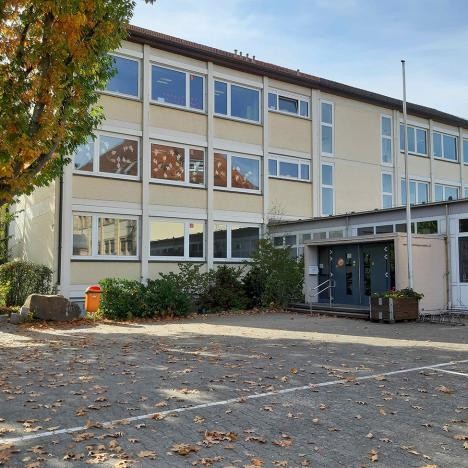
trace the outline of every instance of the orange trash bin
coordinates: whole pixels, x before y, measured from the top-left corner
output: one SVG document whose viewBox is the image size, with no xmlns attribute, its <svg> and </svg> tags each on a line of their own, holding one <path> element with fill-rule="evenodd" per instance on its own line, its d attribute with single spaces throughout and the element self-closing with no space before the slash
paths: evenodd
<svg viewBox="0 0 468 468">
<path fill-rule="evenodd" d="M 92 313 L 96 312 L 99 308 L 101 296 L 101 287 L 98 285 L 91 285 L 86 289 L 85 294 L 85 311 Z"/>
</svg>

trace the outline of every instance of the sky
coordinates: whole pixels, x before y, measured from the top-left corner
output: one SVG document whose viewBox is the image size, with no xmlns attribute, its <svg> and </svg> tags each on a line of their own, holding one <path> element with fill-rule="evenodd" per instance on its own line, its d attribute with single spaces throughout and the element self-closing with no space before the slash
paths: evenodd
<svg viewBox="0 0 468 468">
<path fill-rule="evenodd" d="M 156 4 L 148 5 L 138 0 L 132 24 L 232 52 L 236 49 L 265 61 L 397 98 L 402 98 L 401 59 L 406 59 L 407 89 L 407 101 L 435 108 L 468 119 L 468 0 L 156 0 Z"/>
</svg>

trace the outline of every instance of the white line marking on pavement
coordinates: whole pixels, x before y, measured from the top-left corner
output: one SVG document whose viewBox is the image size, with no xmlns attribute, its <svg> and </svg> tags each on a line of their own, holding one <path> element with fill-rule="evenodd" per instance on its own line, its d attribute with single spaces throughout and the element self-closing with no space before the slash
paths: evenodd
<svg viewBox="0 0 468 468">
<path fill-rule="evenodd" d="M 437 369 L 438 372 L 443 372 L 447 373 L 461 376 L 468 377 L 468 374 L 454 371 L 443 369 Z"/>
<path fill-rule="evenodd" d="M 248 395 L 225 400 L 212 402 L 191 406 L 151 413 L 99 423 L 102 428 L 108 428 L 118 424 L 126 424 L 137 421 L 147 419 L 151 419 L 156 415 L 165 416 L 171 414 L 180 413 L 217 406 L 222 406 L 270 396 L 281 395 L 298 391 L 328 386 L 332 385 L 348 383 L 345 378 L 337 380 L 328 381 L 315 384 L 311 384 L 274 391 Z M 77 427 L 67 428 L 26 435 L 14 438 L 0 439 L 0 445 L 9 444 L 48 437 L 57 435 L 74 433 L 89 429 L 90 428 L 82 425 Z M 423 366 L 373 374 L 371 375 L 357 377 L 352 381 L 359 381 L 368 380 L 383 376 L 387 376 L 413 372 L 429 369 L 435 369 L 442 370 L 441 367 L 463 363 L 467 363 L 468 359 L 466 360 L 454 361 L 427 366 Z"/>
</svg>

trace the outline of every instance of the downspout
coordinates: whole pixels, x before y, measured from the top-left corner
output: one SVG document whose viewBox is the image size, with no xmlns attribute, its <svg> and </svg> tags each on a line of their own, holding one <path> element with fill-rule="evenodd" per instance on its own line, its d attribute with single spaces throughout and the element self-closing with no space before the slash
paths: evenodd
<svg viewBox="0 0 468 468">
<path fill-rule="evenodd" d="M 61 283 L 61 277 L 62 255 L 62 235 L 63 213 L 62 215 L 63 209 L 63 174 L 60 175 L 59 192 L 59 200 L 58 231 L 58 245 L 57 264 L 58 262 L 57 269 L 57 284 L 60 285 Z"/>
<path fill-rule="evenodd" d="M 445 207 L 445 212 L 446 234 L 446 264 L 447 272 L 446 276 L 447 298 L 447 308 L 450 309 L 452 308 L 452 301 L 451 278 L 451 245 L 450 228 L 448 210 L 448 205 L 446 202 Z"/>
</svg>

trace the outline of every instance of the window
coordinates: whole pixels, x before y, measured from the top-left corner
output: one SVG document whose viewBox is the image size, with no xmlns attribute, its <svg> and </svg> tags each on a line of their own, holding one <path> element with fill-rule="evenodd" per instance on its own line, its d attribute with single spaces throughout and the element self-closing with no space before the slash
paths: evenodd
<svg viewBox="0 0 468 468">
<path fill-rule="evenodd" d="M 427 131 L 424 129 L 407 125 L 408 141 L 408 152 L 412 154 L 418 155 L 427 156 Z M 400 151 L 404 153 L 405 147 L 404 125 L 400 123 Z"/>
<path fill-rule="evenodd" d="M 260 228 L 256 226 L 221 224 L 215 224 L 214 229 L 214 258 L 229 260 L 236 259 L 238 260 L 250 258 L 257 247 L 260 236 Z"/>
<path fill-rule="evenodd" d="M 395 225 L 395 232 L 407 233 L 407 227 L 406 223 L 401 223 L 403 224 L 399 224 Z M 414 233 L 415 233 L 415 224 L 413 223 L 411 223 L 411 232 Z"/>
<path fill-rule="evenodd" d="M 451 161 L 458 161 L 457 148 L 457 137 L 450 135 L 437 132 L 433 132 L 433 156 L 437 158 L 442 158 Z"/>
<path fill-rule="evenodd" d="M 388 116 L 381 116 L 381 149 L 382 163 L 387 164 L 391 164 L 393 159 L 392 154 L 392 118 Z"/>
<path fill-rule="evenodd" d="M 215 114 L 256 122 L 260 122 L 260 91 L 255 89 L 215 80 Z"/>
<path fill-rule="evenodd" d="M 309 99 L 305 97 L 300 96 L 289 93 L 283 93 L 280 91 L 274 90 L 270 90 L 268 94 L 268 104 L 269 110 L 290 114 L 303 117 L 309 117 Z"/>
<path fill-rule="evenodd" d="M 110 175 L 120 177 L 138 178 L 139 174 L 139 140 L 133 137 L 129 137 L 115 134 L 105 133 L 99 133 L 94 141 L 90 140 L 86 143 L 77 149 L 74 155 L 74 165 L 75 171 L 93 173 L 101 175 Z"/>
<path fill-rule="evenodd" d="M 183 260 L 204 259 L 204 222 L 200 221 L 186 221 L 174 220 L 152 219 L 150 222 L 150 257 L 154 258 Z"/>
<path fill-rule="evenodd" d="M 430 221 L 425 221 L 417 222 L 416 225 L 417 233 L 420 234 L 437 234 L 438 232 L 438 221 L 436 220 L 428 220 Z"/>
<path fill-rule="evenodd" d="M 378 234 L 384 234 L 393 233 L 393 225 L 381 225 L 375 227 L 375 233 Z"/>
<path fill-rule="evenodd" d="M 321 150 L 322 154 L 333 155 L 334 150 L 333 137 L 333 123 L 334 119 L 333 112 L 333 104 L 326 102 L 321 102 Z"/>
<path fill-rule="evenodd" d="M 459 237 L 459 259 L 460 281 L 462 283 L 468 283 L 468 237 Z"/>
<path fill-rule="evenodd" d="M 464 198 L 468 198 L 468 187 L 465 187 L 464 190 Z"/>
<path fill-rule="evenodd" d="M 333 177 L 333 173 L 334 169 L 332 165 L 326 164 L 322 164 L 321 185 L 321 206 L 322 216 L 329 216 L 334 214 L 334 198 Z"/>
<path fill-rule="evenodd" d="M 410 180 L 410 204 L 416 204 L 427 203 L 429 199 L 429 184 L 425 182 L 421 182 L 413 180 Z M 402 204 L 405 205 L 406 203 L 406 183 L 405 179 L 401 179 L 401 184 Z"/>
<path fill-rule="evenodd" d="M 163 144 L 151 143 L 151 178 L 155 180 L 171 183 L 200 186 L 204 186 L 205 176 L 205 150 L 184 145 L 170 146 Z"/>
<path fill-rule="evenodd" d="M 357 236 L 361 236 L 374 235 L 374 228 L 373 226 L 370 226 L 366 227 L 361 227 L 357 228 Z"/>
<path fill-rule="evenodd" d="M 458 199 L 459 191 L 460 190 L 456 187 L 446 185 L 436 184 L 435 185 L 435 201 L 443 201 L 454 200 Z"/>
<path fill-rule="evenodd" d="M 152 75 L 151 98 L 154 102 L 188 108 L 203 111 L 204 109 L 204 77 L 187 72 L 172 69 L 155 65 L 152 65 Z"/>
<path fill-rule="evenodd" d="M 102 257 L 117 259 L 123 257 L 129 258 L 131 257 L 136 258 L 138 254 L 137 242 L 138 236 L 138 222 L 136 217 L 124 216 L 89 214 L 79 214 L 77 213 L 73 215 L 73 257 L 101 258 Z"/>
<path fill-rule="evenodd" d="M 462 233 L 468 233 L 468 219 L 460 219 L 459 222 L 459 232 Z"/>
<path fill-rule="evenodd" d="M 463 142 L 463 151 L 464 163 L 467 164 L 468 164 L 468 139 L 464 139 Z"/>
<path fill-rule="evenodd" d="M 116 55 L 112 55 L 113 63 L 116 72 L 112 78 L 108 81 L 106 89 L 107 91 L 128 96 L 139 97 L 139 61 L 134 59 L 127 58 Z"/>
<path fill-rule="evenodd" d="M 223 187 L 236 190 L 245 191 L 260 191 L 260 162 L 258 158 L 214 152 L 214 185 L 217 187 Z"/>
<path fill-rule="evenodd" d="M 273 155 L 268 160 L 269 177 L 287 178 L 288 179 L 308 181 L 310 180 L 310 162 L 301 160 Z"/>
<path fill-rule="evenodd" d="M 386 173 L 382 173 L 382 208 L 391 208 L 393 205 L 393 187 L 392 174 Z"/>
</svg>

